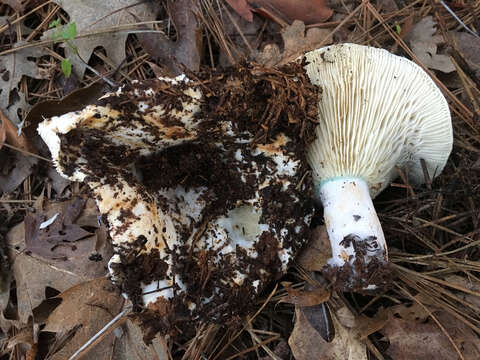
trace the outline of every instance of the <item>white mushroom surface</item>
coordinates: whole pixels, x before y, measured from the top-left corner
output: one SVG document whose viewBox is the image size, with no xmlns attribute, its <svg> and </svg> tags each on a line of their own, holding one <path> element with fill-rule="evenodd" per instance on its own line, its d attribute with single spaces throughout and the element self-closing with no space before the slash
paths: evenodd
<svg viewBox="0 0 480 360">
<path fill-rule="evenodd" d="M 316 139 L 310 146 L 308 157 L 313 173 L 316 197 L 324 205 L 324 217 L 331 243 L 333 256 L 330 262 L 345 289 L 372 289 L 388 280 L 382 277 L 381 269 L 388 260 L 387 249 L 384 234 L 371 199 L 387 187 L 398 174 L 396 167 L 408 168 L 408 179 L 411 184 L 422 184 L 425 177 L 421 162 L 423 158 L 430 179 L 437 176 L 443 169 L 451 151 L 453 142 L 451 118 L 447 102 L 429 75 L 413 62 L 382 49 L 352 44 L 339 44 L 319 49 L 305 54 L 302 60 L 311 82 L 322 88 L 322 96 L 318 103 L 318 114 L 319 124 L 316 129 Z"/>
<path fill-rule="evenodd" d="M 267 283 L 284 272 L 294 256 L 306 241 L 313 210 L 307 195 L 309 183 L 303 179 L 308 167 L 296 142 L 280 131 L 267 144 L 253 144 L 253 134 L 226 118 L 219 122 L 205 121 L 203 89 L 182 76 L 173 79 L 163 78 L 146 82 L 138 82 L 106 95 L 96 104 L 79 111 L 48 119 L 39 125 L 38 131 L 50 150 L 57 170 L 65 177 L 88 184 L 109 227 L 115 254 L 109 262 L 111 278 L 133 302 L 137 309 L 146 307 L 163 319 L 158 326 L 190 326 L 191 320 L 228 321 L 251 305 Z"/>
</svg>

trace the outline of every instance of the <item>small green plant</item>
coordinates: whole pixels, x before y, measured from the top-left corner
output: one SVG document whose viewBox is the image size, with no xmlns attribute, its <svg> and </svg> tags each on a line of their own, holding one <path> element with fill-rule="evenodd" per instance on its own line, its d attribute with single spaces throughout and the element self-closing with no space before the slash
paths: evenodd
<svg viewBox="0 0 480 360">
<path fill-rule="evenodd" d="M 402 30 L 401 26 L 398 24 L 396 24 L 395 27 L 395 29 L 397 33 L 398 34 L 400 35 Z"/>
<path fill-rule="evenodd" d="M 66 26 L 65 26 L 60 23 L 60 19 L 56 19 L 49 24 L 49 28 L 54 28 L 56 29 L 52 36 L 55 43 L 60 41 L 64 41 L 74 52 L 74 53 L 78 55 L 78 51 L 77 46 L 73 45 L 72 41 L 77 34 L 76 23 L 74 22 Z M 69 59 L 66 58 L 61 61 L 61 67 L 62 71 L 67 78 L 71 75 L 72 65 Z"/>
</svg>

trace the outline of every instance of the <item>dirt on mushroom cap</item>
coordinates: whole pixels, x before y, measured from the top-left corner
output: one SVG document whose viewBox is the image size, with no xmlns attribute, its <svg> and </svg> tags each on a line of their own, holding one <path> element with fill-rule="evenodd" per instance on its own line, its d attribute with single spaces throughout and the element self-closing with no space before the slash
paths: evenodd
<svg viewBox="0 0 480 360">
<path fill-rule="evenodd" d="M 154 327 L 149 333 L 158 331 L 167 332 L 175 327 L 188 331 L 192 320 L 227 323 L 234 321 L 249 310 L 260 290 L 284 271 L 285 267 L 278 255 L 279 249 L 289 249 L 291 257 L 306 243 L 309 220 L 312 214 L 311 193 L 311 179 L 305 156 L 305 147 L 313 139 L 313 129 L 317 120 L 316 104 L 321 90 L 308 82 L 301 64 L 294 63 L 277 70 L 270 70 L 254 65 L 241 65 L 221 75 L 210 72 L 187 75 L 193 80 L 187 85 L 167 86 L 165 81 L 155 80 L 124 86 L 118 94 L 101 99 L 97 105 L 116 114 L 115 125 L 127 129 L 131 119 L 124 114 L 133 114 L 142 106 L 145 119 L 149 114 L 149 110 L 160 104 L 168 104 L 168 110 L 182 111 L 185 102 L 191 101 L 184 93 L 189 88 L 202 88 L 203 97 L 199 111 L 192 116 L 199 119 L 195 142 L 179 145 L 151 155 L 142 156 L 140 151 L 106 140 L 98 127 L 78 128 L 60 136 L 62 156 L 59 163 L 67 174 L 74 174 L 79 158 L 86 158 L 89 175 L 84 180 L 118 187 L 118 177 L 120 173 L 128 186 L 133 186 L 147 197 L 160 190 L 181 184 L 186 189 L 204 186 L 209 190 L 202 195 L 207 205 L 201 214 L 203 223 L 225 215 L 245 199 L 252 198 L 257 191 L 261 199 L 261 222 L 269 225 L 273 232 L 264 232 L 255 246 L 258 258 L 254 259 L 237 246 L 235 266 L 231 267 L 231 258 L 216 265 L 209 258 L 213 255 L 203 251 L 193 251 L 187 240 L 191 233 L 188 227 L 175 229 L 181 246 L 164 249 L 172 257 L 174 273 L 182 274 L 182 281 L 187 291 L 169 301 L 156 302 L 152 308 L 143 309 L 141 284 L 165 279 L 167 266 L 155 251 L 144 251 L 145 239 L 140 237 L 129 247 L 117 248 L 121 261 L 112 264 L 113 271 L 122 274 L 122 288 L 142 314 L 146 324 Z M 286 189 L 278 184 L 259 188 L 260 184 L 269 184 L 270 170 L 283 165 L 275 164 L 265 151 L 282 152 L 300 163 L 293 176 L 284 176 Z M 162 116 L 160 125 L 142 129 L 153 137 L 166 136 L 173 141 L 191 136 L 175 116 Z M 226 279 L 234 277 L 239 268 L 244 268 L 245 281 L 237 286 L 227 285 Z M 141 186 L 136 186 L 136 179 L 124 169 L 134 163 L 144 179 Z M 123 210 L 115 221 L 127 223 L 134 217 L 129 210 Z M 228 120 L 231 125 L 232 138 L 228 138 L 218 126 Z M 136 95 L 152 91 L 156 95 L 146 98 Z M 244 159 L 243 167 L 236 157 L 238 150 Z M 147 147 L 156 147 L 148 138 L 143 140 Z M 253 176 L 252 169 L 248 163 L 261 171 Z M 287 136 L 290 141 L 279 141 L 279 136 Z M 162 207 L 163 199 L 157 196 L 157 203 Z M 162 321 L 148 321 L 160 316 Z M 110 135 L 119 129 L 109 129 Z M 111 167 L 105 167 L 106 157 Z M 221 156 L 218 151 L 219 143 L 222 149 Z M 103 115 L 92 114 L 94 119 Z M 253 290 L 256 281 L 258 291 Z M 114 231 L 122 232 L 120 226 Z M 188 304 L 195 304 L 193 310 Z M 263 147 L 256 144 L 268 144 Z"/>
</svg>

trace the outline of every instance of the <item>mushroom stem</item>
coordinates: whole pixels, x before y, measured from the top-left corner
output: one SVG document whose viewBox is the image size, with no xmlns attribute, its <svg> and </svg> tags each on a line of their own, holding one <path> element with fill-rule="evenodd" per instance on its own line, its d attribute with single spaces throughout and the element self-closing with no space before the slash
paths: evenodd
<svg viewBox="0 0 480 360">
<path fill-rule="evenodd" d="M 324 181 L 317 187 L 319 196 L 324 208 L 324 217 L 332 249 L 332 257 L 328 263 L 334 267 L 342 267 L 346 265 L 351 268 L 355 277 L 375 259 L 381 263 L 387 262 L 387 249 L 384 234 L 370 195 L 368 185 L 363 179 L 354 177 L 339 177 Z M 366 279 L 358 279 L 362 283 Z M 369 283 L 365 283 L 368 288 Z"/>
</svg>

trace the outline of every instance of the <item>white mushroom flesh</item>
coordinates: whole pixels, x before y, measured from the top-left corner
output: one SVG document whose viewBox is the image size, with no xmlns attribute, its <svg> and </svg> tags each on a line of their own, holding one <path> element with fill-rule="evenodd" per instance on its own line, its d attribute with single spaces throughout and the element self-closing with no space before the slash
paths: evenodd
<svg viewBox="0 0 480 360">
<path fill-rule="evenodd" d="M 75 181 L 85 181 L 93 191 L 100 213 L 106 216 L 115 253 L 109 263 L 109 270 L 113 281 L 122 286 L 130 297 L 134 291 L 139 291 L 143 305 L 162 312 L 162 304 L 181 305 L 192 312 L 193 318 L 210 310 L 212 320 L 222 318 L 227 312 L 208 305 L 215 296 L 226 302 L 234 294 L 258 294 L 274 274 L 284 272 L 298 249 L 304 244 L 312 215 L 312 208 L 304 203 L 301 195 L 307 185 L 297 186 L 305 172 L 294 150 L 295 146 L 289 137 L 282 133 L 277 134 L 272 143 L 251 146 L 253 135 L 247 132 L 237 133 L 228 120 L 202 129 L 201 106 L 203 95 L 199 88 L 188 85 L 189 81 L 184 75 L 175 79 L 161 78 L 155 81 L 156 90 L 137 83 L 103 96 L 101 105 L 89 105 L 84 110 L 48 119 L 39 125 L 38 132 L 50 149 L 57 170 L 64 176 Z M 210 217 L 206 210 L 210 201 L 215 201 L 217 195 L 207 186 L 185 186 L 181 183 L 154 191 L 143 185 L 144 175 L 133 164 L 137 158 L 156 154 L 171 147 L 193 143 L 202 143 L 202 138 L 210 136 L 214 139 L 209 145 L 217 148 L 219 159 L 239 174 L 238 181 L 255 189 L 236 201 L 227 212 Z M 162 274 L 145 278 L 141 268 L 134 274 L 140 281 L 132 291 L 126 269 L 139 261 L 146 263 L 153 255 L 154 263 Z M 215 274 L 213 280 L 206 275 L 204 284 L 195 284 L 195 289 L 184 280 L 191 275 L 181 269 L 187 264 L 207 269 Z M 285 200 L 290 210 L 282 211 L 287 215 L 279 222 L 272 221 L 271 206 L 280 208 Z M 156 99 L 158 88 L 174 88 L 181 96 Z M 288 200 L 265 199 L 266 194 L 289 190 Z M 208 293 L 202 295 L 202 286 L 210 289 Z M 124 105 L 124 97 L 130 100 L 131 104 Z M 174 106 L 166 101 L 178 100 Z M 268 268 L 274 263 L 279 265 L 274 269 Z M 264 259 L 267 253 L 275 258 Z"/>
</svg>

